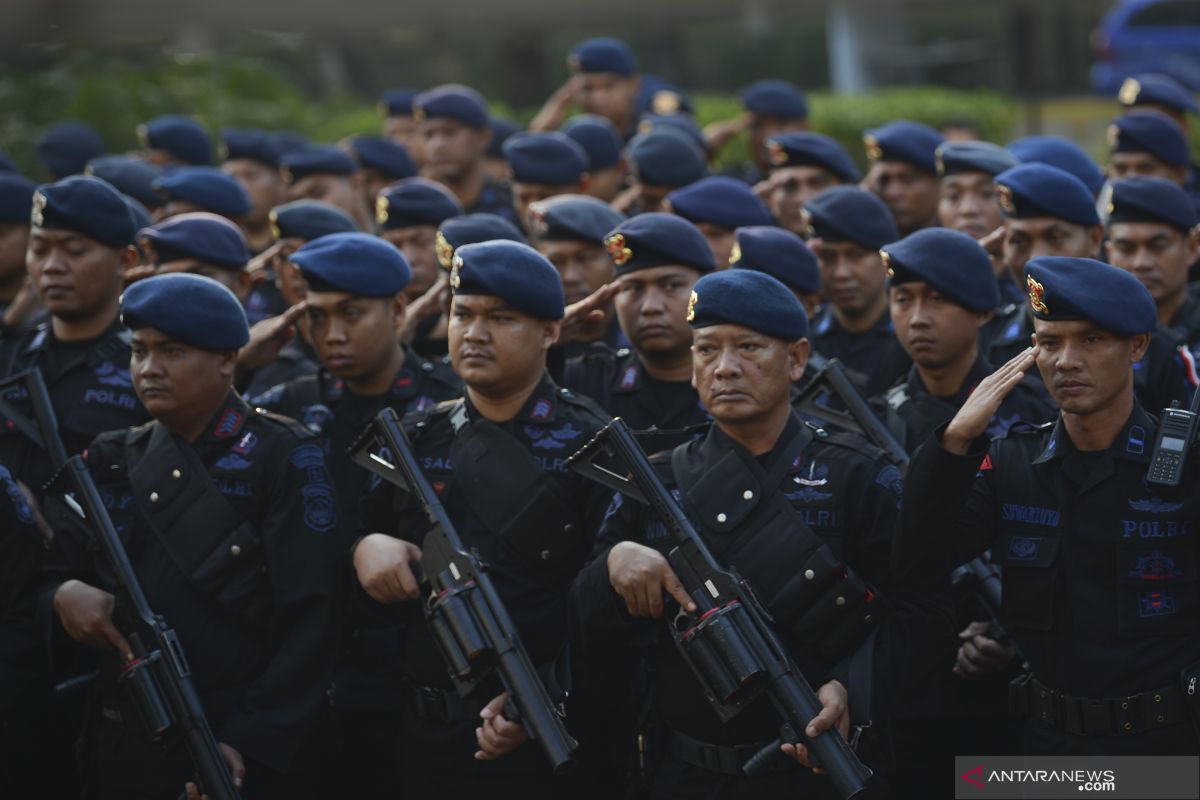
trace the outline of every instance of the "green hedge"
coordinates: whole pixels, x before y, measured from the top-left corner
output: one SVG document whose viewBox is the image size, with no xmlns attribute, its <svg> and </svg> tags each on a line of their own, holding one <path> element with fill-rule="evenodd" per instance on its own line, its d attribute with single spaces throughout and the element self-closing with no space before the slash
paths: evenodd
<svg viewBox="0 0 1200 800">
<path fill-rule="evenodd" d="M 0 146 L 29 176 L 43 177 L 34 153 L 37 139 L 49 124 L 66 118 L 89 122 L 99 130 L 113 153 L 136 147 L 136 125 L 161 113 L 191 113 L 214 131 L 222 126 L 251 126 L 297 130 L 324 141 L 380 128 L 372 97 L 309 97 L 278 65 L 246 55 L 205 58 L 127 58 L 70 55 L 65 52 L 49 61 L 50 68 L 0 74 Z M 811 95 L 813 127 L 838 139 L 856 159 L 862 158 L 861 131 L 891 119 L 908 118 L 938 126 L 951 119 L 970 118 L 980 126 L 987 138 L 1004 142 L 1012 133 L 1019 113 L 1013 101 L 996 94 L 917 88 L 886 90 L 859 96 Z M 740 115 L 740 104 L 730 95 L 695 93 L 697 120 L 702 124 Z M 732 141 L 716 158 L 720 167 L 746 160 L 744 138 Z M 511 109 L 497 104 L 496 110 L 526 122 L 537 109 Z"/>
</svg>

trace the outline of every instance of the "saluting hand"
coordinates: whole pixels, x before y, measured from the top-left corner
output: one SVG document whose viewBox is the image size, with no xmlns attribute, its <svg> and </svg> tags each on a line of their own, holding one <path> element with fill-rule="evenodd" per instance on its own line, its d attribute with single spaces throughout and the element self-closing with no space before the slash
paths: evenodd
<svg viewBox="0 0 1200 800">
<path fill-rule="evenodd" d="M 415 300 L 408 304 L 405 315 L 404 324 L 400 334 L 400 342 L 409 343 L 415 339 L 419 323 L 432 316 L 441 313 L 444 303 L 449 295 L 449 276 L 443 272 L 431 287 Z"/>
<path fill-rule="evenodd" d="M 610 582 L 614 589 L 624 600 L 631 616 L 661 618 L 664 610 L 663 591 L 667 592 L 689 613 L 696 611 L 696 605 L 684 590 L 679 579 L 664 556 L 654 549 L 632 542 L 619 542 L 610 550 L 607 561 Z"/>
<path fill-rule="evenodd" d="M 274 361 L 282 350 L 295 334 L 295 324 L 304 314 L 307 308 L 306 302 L 301 302 L 289 308 L 279 315 L 262 320 L 251 326 L 249 341 L 239 351 L 236 366 L 236 373 L 240 376 L 260 368 Z"/>
<path fill-rule="evenodd" d="M 942 446 L 949 452 L 964 456 L 975 439 L 985 433 L 990 422 L 999 409 L 1004 399 L 1018 384 L 1035 361 L 1038 348 L 1030 346 L 979 383 L 948 425 L 943 435 Z"/>
<path fill-rule="evenodd" d="M 559 344 L 589 338 L 590 334 L 597 333 L 596 328 L 604 322 L 605 315 L 602 307 L 620 291 L 620 283 L 613 281 L 601 287 L 587 297 L 566 307 L 561 325 Z"/>
<path fill-rule="evenodd" d="M 370 596 L 378 602 L 386 604 L 415 599 L 420 596 L 420 588 L 411 565 L 420 560 L 422 554 L 420 548 L 409 542 L 381 533 L 371 533 L 359 541 L 352 554 L 352 562 L 359 582 Z"/>
</svg>

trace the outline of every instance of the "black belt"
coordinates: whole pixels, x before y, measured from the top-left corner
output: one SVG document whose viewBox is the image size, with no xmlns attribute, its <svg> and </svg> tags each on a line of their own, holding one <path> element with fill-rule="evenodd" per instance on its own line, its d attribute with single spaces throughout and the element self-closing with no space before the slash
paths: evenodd
<svg viewBox="0 0 1200 800">
<path fill-rule="evenodd" d="M 1072 696 L 1057 691 L 1043 684 L 1031 675 L 1023 675 L 1012 682 L 1010 689 L 1010 705 L 1013 710 L 1050 725 L 1060 731 L 1077 736 L 1122 736 L 1175 725 L 1186 721 L 1186 711 L 1181 691 L 1178 687 L 1170 686 L 1125 697 L 1096 699 Z"/>
<path fill-rule="evenodd" d="M 675 730 L 670 730 L 668 738 L 667 750 L 672 756 L 684 762 L 707 770 L 725 775 L 745 777 L 744 766 L 765 747 L 769 745 L 767 741 L 743 745 L 718 745 L 699 740 Z M 789 771 L 795 767 L 796 763 L 781 753 L 778 759 L 771 760 L 758 774 L 771 774 Z"/>
<path fill-rule="evenodd" d="M 419 685 L 410 683 L 409 687 L 414 706 L 415 713 L 421 718 L 446 723 L 457 723 L 478 717 L 478 710 L 473 710 L 471 706 L 454 691 Z"/>
</svg>

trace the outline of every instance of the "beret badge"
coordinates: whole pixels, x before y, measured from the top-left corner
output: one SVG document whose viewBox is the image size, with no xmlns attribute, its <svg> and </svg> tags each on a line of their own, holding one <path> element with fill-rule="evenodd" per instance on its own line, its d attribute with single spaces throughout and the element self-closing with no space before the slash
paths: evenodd
<svg viewBox="0 0 1200 800">
<path fill-rule="evenodd" d="M 457 290 L 461 284 L 461 280 L 460 273 L 463 266 L 463 261 L 461 257 L 455 257 L 452 261 L 452 266 L 450 280 L 451 289 Z"/>
<path fill-rule="evenodd" d="M 631 249 L 627 247 L 625 238 L 623 234 L 617 233 L 605 239 L 605 246 L 611 259 L 616 266 L 621 266 L 628 262 L 633 256 Z"/>
<path fill-rule="evenodd" d="M 387 197 L 381 194 L 377 196 L 375 210 L 376 222 L 381 225 L 387 223 L 389 216 L 389 203 Z"/>
<path fill-rule="evenodd" d="M 695 310 L 698 300 L 698 294 L 693 290 L 691 293 L 689 300 L 686 319 L 689 323 L 695 320 Z"/>
<path fill-rule="evenodd" d="M 664 115 L 672 115 L 679 111 L 681 104 L 679 96 L 676 92 L 668 90 L 660 90 L 654 94 L 651 103 L 652 110 L 655 114 Z"/>
<path fill-rule="evenodd" d="M 742 259 L 742 254 L 739 243 L 735 241 L 731 249 L 728 262 L 731 266 L 736 264 Z"/>
<path fill-rule="evenodd" d="M 894 278 L 895 272 L 891 262 L 891 257 L 885 250 L 881 249 L 878 252 L 884 267 L 889 278 Z"/>
<path fill-rule="evenodd" d="M 997 186 L 997 195 L 999 204 L 1002 210 L 1008 214 L 1014 214 L 1016 210 L 1011 189 L 1005 185 L 1001 184 Z"/>
<path fill-rule="evenodd" d="M 282 236 L 282 232 L 278 224 L 278 215 L 276 211 L 273 210 L 269 212 L 269 217 L 273 238 L 277 241 L 283 238 Z"/>
<path fill-rule="evenodd" d="M 47 197 L 40 191 L 34 193 L 31 214 L 31 221 L 32 225 L 40 227 L 44 224 L 44 211 L 47 205 Z"/>
<path fill-rule="evenodd" d="M 786 164 L 788 160 L 787 154 L 783 146 L 775 141 L 767 141 L 768 156 L 770 163 L 775 166 L 781 166 Z"/>
<path fill-rule="evenodd" d="M 1121 104 L 1127 106 L 1131 106 L 1136 103 L 1141 90 L 1141 85 L 1139 81 L 1131 77 L 1126 79 L 1120 88 L 1118 95 L 1118 99 Z"/>
<path fill-rule="evenodd" d="M 1049 310 L 1044 301 L 1044 287 L 1031 276 L 1027 276 L 1027 286 L 1030 304 L 1034 311 L 1043 314 L 1048 314 Z"/>
<path fill-rule="evenodd" d="M 438 231 L 435 246 L 436 254 L 439 264 L 445 269 L 451 269 L 454 252 L 454 247 L 450 244 L 441 231 Z"/>
<path fill-rule="evenodd" d="M 875 136 L 869 134 L 865 134 L 863 140 L 867 156 L 871 161 L 876 161 L 882 158 L 883 152 Z"/>
</svg>

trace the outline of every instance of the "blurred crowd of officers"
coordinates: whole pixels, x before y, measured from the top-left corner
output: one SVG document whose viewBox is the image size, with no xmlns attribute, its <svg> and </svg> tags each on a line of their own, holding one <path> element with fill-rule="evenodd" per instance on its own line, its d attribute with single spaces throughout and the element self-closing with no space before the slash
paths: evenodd
<svg viewBox="0 0 1200 800">
<path fill-rule="evenodd" d="M 1147 480 L 1162 409 L 1192 402 L 1200 340 L 1198 180 L 1187 138 L 1198 105 L 1188 91 L 1162 75 L 1135 76 L 1121 89 L 1104 166 L 1071 141 L 1049 135 L 986 143 L 968 119 L 937 129 L 900 119 L 863 133 L 866 174 L 836 140 L 809 129 L 806 96 L 788 81 L 762 80 L 743 89 L 741 117 L 700 128 L 682 89 L 640 71 L 624 42 L 591 38 L 570 51 L 570 77 L 524 129 L 490 116 L 485 99 L 464 85 L 387 92 L 380 104 L 382 132 L 321 145 L 287 132 L 222 129 L 217 146 L 193 117 L 161 116 L 140 127 L 141 150 L 114 156 L 86 124 L 55 124 L 39 144 L 44 183 L 21 176 L 0 154 L 0 379 L 41 370 L 68 454 L 83 454 L 153 608 L 177 629 L 211 726 L 245 798 L 556 797 L 750 798 L 836 796 L 803 747 L 788 746 L 766 775 L 745 776 L 745 761 L 778 735 L 779 720 L 761 700 L 722 723 L 665 628 L 685 596 L 665 556 L 672 543 L 649 511 L 574 473 L 566 461 L 617 415 L 640 432 L 656 466 L 706 540 L 753 585 L 825 707 L 817 724 L 852 739 L 880 797 L 949 797 L 953 754 L 1196 754 L 1200 635 L 1197 473 L 1187 460 L 1177 489 Z M 90 534 L 47 488 L 51 462 L 11 418 L 0 421 L 0 796 L 174 799 L 195 776 L 179 740 L 150 741 L 119 679 L 129 649 L 107 566 Z M 415 500 L 352 463 L 346 452 L 379 411 L 399 412 L 421 464 L 464 541 L 480 554 L 580 746 L 578 770 L 556 777 L 494 684 L 457 695 L 422 617 L 421 545 L 428 523 Z M 912 463 L 793 401 L 836 359 Z M 978 557 L 1003 587 L 1001 607 L 988 609 L 962 565 Z M 709 161 L 740 133 L 750 148 L 744 168 L 717 175 Z M 20 383 L 6 383 L 0 398 L 29 413 Z"/>
</svg>

